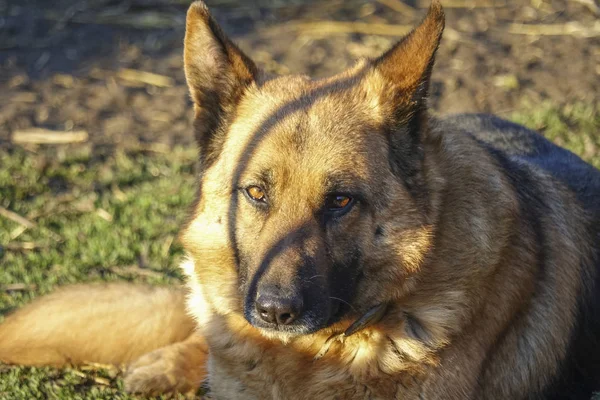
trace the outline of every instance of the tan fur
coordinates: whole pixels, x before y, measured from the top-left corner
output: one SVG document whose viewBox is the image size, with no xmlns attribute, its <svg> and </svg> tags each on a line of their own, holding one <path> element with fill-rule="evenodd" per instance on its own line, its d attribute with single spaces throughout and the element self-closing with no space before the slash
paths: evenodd
<svg viewBox="0 0 600 400">
<path fill-rule="evenodd" d="M 114 284 L 79 285 L 72 286 L 44 297 L 10 315 L 0 326 L 0 361 L 13 364 L 36 365 L 51 365 L 80 364 L 87 361 L 115 364 L 127 363 L 154 349 L 184 340 L 194 331 L 194 322 L 184 311 L 184 294 L 182 290 Z"/>
<path fill-rule="evenodd" d="M 203 171 L 196 203 L 181 235 L 188 257 L 182 265 L 188 284 L 187 308 L 197 323 L 198 335 L 182 311 L 180 294 L 162 289 L 146 294 L 114 285 L 105 290 L 74 289 L 53 295 L 18 312 L 0 326 L 0 359 L 12 363 L 58 364 L 83 361 L 126 362 L 155 348 L 128 367 L 127 389 L 152 393 L 195 390 L 201 383 L 208 345 L 208 382 L 214 399 L 525 399 L 543 392 L 566 358 L 586 286 L 593 280 L 591 218 L 568 187 L 536 166 L 527 167 L 531 182 L 543 189 L 543 202 L 522 196 L 505 167 L 475 137 L 427 114 L 427 85 L 445 19 L 440 5 L 435 1 L 422 24 L 378 60 L 361 60 L 356 66 L 329 79 L 313 80 L 304 76 L 272 77 L 264 75 L 220 30 L 203 4 L 196 2 L 188 11 L 184 58 L 186 74 L 195 109 L 195 124 Z M 263 283 L 292 290 L 314 288 L 327 323 L 307 333 L 266 328 L 252 322 L 252 306 Z M 348 213 L 326 226 L 322 214 L 323 201 L 335 189 L 363 196 Z M 374 307 L 386 306 L 384 317 L 349 337 L 342 334 L 350 325 Z M 268 212 L 260 209 L 241 194 L 248 185 L 264 185 L 270 201 Z M 110 345 L 96 348 L 85 339 L 98 336 L 107 322 L 116 328 L 105 341 Z M 146 342 L 138 339 L 145 328 L 168 327 L 158 339 L 148 331 Z M 141 326 L 127 317 L 139 301 Z M 346 260 L 359 249 L 360 273 Z M 324 312 L 348 307 L 339 321 Z M 71 303 L 81 305 L 70 314 L 59 314 Z M 532 223 L 530 209 L 539 210 L 540 216 Z M 144 299 L 147 295 L 157 303 L 149 308 Z M 112 354 L 122 347 L 129 348 L 128 354 Z M 339 281 L 353 288 L 344 293 Z M 85 290 L 89 303 L 80 304 Z M 100 311 L 93 312 L 96 303 L 102 303 Z M 309 264 L 311 276 L 302 275 Z"/>
<path fill-rule="evenodd" d="M 438 232 L 437 253 L 421 269 L 421 281 L 403 294 L 381 323 L 354 336 L 337 341 L 323 360 L 312 361 L 332 332 L 343 331 L 350 321 L 322 330 L 316 334 L 284 341 L 286 345 L 276 344 L 281 338 L 267 339 L 241 317 L 230 311 L 221 314 L 222 296 L 215 301 L 204 294 L 204 287 L 214 287 L 214 280 L 202 279 L 208 273 L 203 264 L 185 267 L 194 291 L 189 303 L 190 310 L 199 318 L 202 331 L 207 337 L 211 350 L 211 387 L 217 398 L 260 398 L 312 399 L 317 398 L 406 398 L 449 399 L 478 398 L 477 376 L 480 366 L 497 335 L 505 329 L 525 298 L 533 302 L 531 315 L 510 329 L 509 339 L 497 356 L 501 380 L 513 382 L 514 388 L 505 389 L 497 376 L 487 375 L 486 398 L 510 398 L 518 396 L 532 384 L 541 386 L 547 382 L 536 382 L 537 372 L 514 348 L 520 339 L 530 342 L 536 355 L 535 368 L 552 371 L 566 346 L 569 332 L 561 328 L 573 324 L 575 301 L 579 292 L 578 265 L 581 245 L 576 242 L 582 235 L 572 223 L 563 219 L 565 214 L 576 215 L 562 204 L 573 204 L 573 197 L 542 174 L 538 179 L 548 181 L 548 193 L 556 212 L 547 222 L 549 226 L 562 226 L 560 230 L 549 232 L 555 241 L 547 293 L 559 293 L 560 300 L 550 309 L 544 309 L 544 292 L 530 297 L 536 278 L 535 270 L 517 271 L 497 266 L 536 263 L 526 246 L 529 233 L 519 226 L 519 215 L 514 195 L 493 163 L 466 137 L 445 135 L 440 147 L 451 153 L 454 146 L 461 151 L 456 155 L 436 155 L 443 171 L 461 171 L 455 176 L 446 172 L 444 187 L 452 187 L 444 201 L 453 210 L 450 214 L 441 208 L 443 231 Z M 420 340 L 407 331 L 404 315 L 407 311 L 419 321 L 424 337 Z M 385 286 L 401 290 L 403 277 L 394 285 L 377 285 L 372 288 L 385 296 Z M 556 335 L 540 337 L 539 326 L 545 330 L 556 326 Z M 461 246 L 456 245 L 460 231 L 473 231 L 473 237 L 461 237 Z M 482 270 L 476 275 L 466 265 L 478 265 Z M 523 232 L 519 239 L 509 237 L 515 232 Z M 452 342 L 453 337 L 461 331 L 466 332 Z M 497 205 L 493 210 L 487 206 L 491 203 Z M 374 302 L 365 296 L 363 301 Z"/>
<path fill-rule="evenodd" d="M 545 222 L 553 247 L 545 291 L 566 300 L 547 307 L 544 293 L 532 294 L 538 278 L 535 269 L 515 270 L 504 266 L 536 264 L 532 232 L 522 225 L 517 196 L 492 158 L 468 136 L 433 130 L 425 140 L 425 184 L 430 190 L 429 214 L 421 215 L 401 187 L 385 184 L 395 178 L 386 174 L 387 150 L 381 136 L 356 134 L 376 127 L 393 114 L 392 106 L 414 106 L 414 97 L 394 97 L 398 91 L 406 96 L 419 89 L 427 77 L 443 21 L 434 5 L 427 19 L 414 33 L 385 55 L 374 70 L 364 63 L 336 77 L 315 82 L 303 77 L 277 78 L 248 85 L 229 130 L 220 158 L 205 172 L 201 197 L 192 220 L 181 236 L 193 260 L 184 267 L 194 292 L 188 307 L 198 319 L 211 349 L 210 384 L 216 398 L 276 398 L 299 399 L 328 398 L 477 398 L 483 390 L 488 398 L 507 398 L 524 395 L 531 386 L 543 388 L 565 351 L 570 332 L 560 327 L 573 325 L 579 282 L 580 254 L 588 251 L 579 238 L 586 236 L 564 214 L 584 220 L 576 209 L 563 207 L 576 201 L 564 187 L 540 172 L 537 179 L 548 187 L 548 198 L 554 209 Z M 349 167 L 358 181 L 369 182 L 369 189 L 386 188 L 372 196 L 386 201 L 370 221 L 352 227 L 352 235 L 360 235 L 368 257 L 365 281 L 360 282 L 353 305 L 364 310 L 383 301 L 392 304 L 382 322 L 349 338 L 340 337 L 322 360 L 312 360 L 332 334 L 343 331 L 353 320 L 347 319 L 311 335 L 296 337 L 255 329 L 241 315 L 237 274 L 230 239 L 230 192 L 236 188 L 227 186 L 261 163 L 291 168 L 272 172 L 289 191 L 289 200 L 278 199 L 293 208 L 280 210 L 281 216 L 263 227 L 250 209 L 236 217 L 237 233 L 261 259 L 281 236 L 305 225 L 314 206 L 303 199 L 320 199 L 324 171 Z M 497 337 L 505 331 L 508 338 L 494 356 L 502 370 L 480 376 L 479 371 Z M 389 234 L 391 242 L 368 244 L 377 223 Z M 514 316 L 525 301 L 531 302 L 531 314 L 512 326 Z M 295 146 L 298 125 L 320 135 L 303 137 L 301 153 Z M 517 350 L 519 339 L 528 342 L 536 356 L 535 362 Z M 540 336 L 537 326 L 555 326 L 557 334 Z M 242 164 L 240 177 L 232 176 Z M 406 112 L 401 117 L 410 118 L 414 112 Z"/>
<path fill-rule="evenodd" d="M 144 355 L 131 364 L 128 368 L 125 382 L 127 391 L 135 393 L 140 392 L 153 395 L 176 392 L 183 393 L 195 393 L 206 377 L 206 364 L 208 356 L 208 348 L 204 339 L 201 335 L 194 333 L 184 340 L 158 349 Z"/>
</svg>

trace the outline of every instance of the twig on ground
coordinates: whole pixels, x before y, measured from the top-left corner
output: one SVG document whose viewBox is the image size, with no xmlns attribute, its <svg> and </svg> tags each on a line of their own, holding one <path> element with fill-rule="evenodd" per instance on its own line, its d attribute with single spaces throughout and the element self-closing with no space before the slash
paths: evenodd
<svg viewBox="0 0 600 400">
<path fill-rule="evenodd" d="M 105 364 L 93 362 L 85 362 L 79 369 L 83 371 L 98 370 L 118 370 L 118 369 L 115 365 L 109 364 Z"/>
<path fill-rule="evenodd" d="M 28 229 L 34 228 L 38 226 L 35 222 L 30 221 L 30 220 L 0 206 L 0 215 L 21 225 L 16 228 L 11 232 L 9 236 L 11 240 L 14 240 Z M 51 238 L 56 241 L 61 241 L 63 240 L 62 236 L 48 229 L 47 230 Z"/>
<path fill-rule="evenodd" d="M 19 226 L 10 232 L 9 236 L 10 240 L 13 240 L 17 238 L 22 234 L 28 229 L 26 226 L 20 225 Z"/>
<path fill-rule="evenodd" d="M 91 380 L 98 384 L 106 386 L 110 386 L 111 384 L 110 380 L 104 378 L 91 375 L 89 375 L 81 371 L 74 369 L 72 369 L 68 368 L 67 370 L 75 375 L 88 380 Z"/>
<path fill-rule="evenodd" d="M 97 208 L 99 209 L 96 209 L 96 214 L 101 218 L 108 222 L 112 222 L 113 220 L 113 216 L 107 211 L 101 208 Z"/>
<path fill-rule="evenodd" d="M 36 93 L 32 92 L 20 92 L 22 93 L 17 93 L 12 96 L 11 100 L 12 102 L 21 103 L 34 103 L 36 102 L 38 97 Z"/>
<path fill-rule="evenodd" d="M 508 25 L 508 33 L 535 36 L 572 36 L 586 38 L 596 37 L 600 36 L 600 21 L 596 21 L 593 26 L 585 26 L 577 21 L 574 21 L 563 24 L 543 24 L 529 25 L 514 23 Z"/>
<path fill-rule="evenodd" d="M 23 217 L 16 213 L 5 208 L 0 206 L 0 216 L 2 216 L 27 228 L 33 228 L 37 225 L 35 223 Z"/>
<path fill-rule="evenodd" d="M 138 82 L 154 86 L 161 87 L 170 87 L 174 85 L 174 80 L 171 78 L 166 76 L 139 70 L 129 69 L 122 69 L 118 71 L 117 76 L 121 79 L 128 81 Z"/>
<path fill-rule="evenodd" d="M 23 144 L 62 144 L 81 143 L 88 140 L 88 133 L 85 131 L 56 131 L 40 128 L 28 128 L 30 129 L 17 130 L 13 132 L 12 139 L 12 143 Z"/>
</svg>

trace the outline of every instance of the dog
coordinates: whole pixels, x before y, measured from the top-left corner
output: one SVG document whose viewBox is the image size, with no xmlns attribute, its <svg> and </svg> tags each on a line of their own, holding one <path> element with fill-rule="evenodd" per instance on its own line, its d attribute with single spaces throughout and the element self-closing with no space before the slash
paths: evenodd
<svg viewBox="0 0 600 400">
<path fill-rule="evenodd" d="M 598 293 L 600 257 L 600 172 L 577 157 L 524 127 L 485 114 L 433 118 L 427 107 L 429 81 L 445 21 L 441 5 L 435 0 L 421 24 L 379 58 L 362 60 L 348 70 L 327 79 L 267 75 L 225 35 L 202 2 L 192 3 L 187 15 L 184 54 L 185 73 L 194 105 L 194 126 L 199 152 L 198 194 L 180 236 L 188 255 L 182 267 L 187 277 L 187 291 L 116 284 L 67 288 L 42 298 L 14 313 L 0 326 L 0 359 L 7 363 L 61 365 L 91 361 L 129 364 L 125 378 L 127 390 L 151 394 L 196 391 L 206 377 L 213 399 L 589 399 L 600 386 L 600 315 Z"/>
</svg>

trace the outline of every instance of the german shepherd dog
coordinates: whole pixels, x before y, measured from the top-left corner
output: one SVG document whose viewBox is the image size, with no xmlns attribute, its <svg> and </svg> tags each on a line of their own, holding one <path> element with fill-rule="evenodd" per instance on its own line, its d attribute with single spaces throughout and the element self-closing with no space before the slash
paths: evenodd
<svg viewBox="0 0 600 400">
<path fill-rule="evenodd" d="M 182 267 L 187 277 L 188 295 L 176 290 L 119 285 L 71 287 L 45 297 L 9 316 L 0 327 L 0 359 L 7 363 L 61 365 L 91 361 L 129 364 L 125 380 L 129 391 L 151 393 L 197 390 L 205 376 L 214 399 L 589 399 L 600 386 L 600 314 L 598 297 L 600 252 L 600 171 L 530 130 L 492 116 L 462 115 L 439 119 L 430 115 L 426 104 L 434 56 L 444 28 L 443 7 L 435 0 L 422 23 L 381 57 L 359 61 L 353 68 L 327 79 L 313 80 L 305 76 L 268 76 L 225 36 L 202 2 L 195 2 L 188 11 L 184 55 L 186 77 L 194 104 L 195 126 L 201 168 L 197 198 L 181 235 L 188 257 Z"/>
</svg>

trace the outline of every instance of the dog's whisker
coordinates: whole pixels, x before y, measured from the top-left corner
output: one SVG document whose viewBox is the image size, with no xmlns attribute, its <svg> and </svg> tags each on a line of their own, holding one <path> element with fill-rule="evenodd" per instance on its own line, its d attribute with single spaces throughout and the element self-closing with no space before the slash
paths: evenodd
<svg viewBox="0 0 600 400">
<path fill-rule="evenodd" d="M 353 311 L 357 312 L 357 309 L 348 302 L 340 298 L 332 296 L 330 296 L 330 299 L 339 301 L 349 306 Z"/>
</svg>

